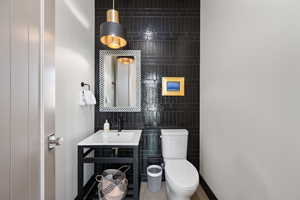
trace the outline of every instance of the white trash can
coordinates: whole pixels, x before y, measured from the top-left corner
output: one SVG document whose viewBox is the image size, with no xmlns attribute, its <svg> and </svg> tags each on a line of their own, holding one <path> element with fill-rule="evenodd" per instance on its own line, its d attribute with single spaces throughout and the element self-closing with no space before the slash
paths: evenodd
<svg viewBox="0 0 300 200">
<path fill-rule="evenodd" d="M 148 189 L 151 192 L 159 192 L 161 188 L 162 174 L 162 167 L 158 165 L 151 165 L 147 167 L 147 169 Z"/>
</svg>

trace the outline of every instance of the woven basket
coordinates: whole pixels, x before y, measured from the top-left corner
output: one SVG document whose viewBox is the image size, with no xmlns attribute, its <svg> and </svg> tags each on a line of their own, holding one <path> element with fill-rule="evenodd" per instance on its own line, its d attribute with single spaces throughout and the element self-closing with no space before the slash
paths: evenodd
<svg viewBox="0 0 300 200">
<path fill-rule="evenodd" d="M 104 171 L 102 175 L 98 175 L 96 176 L 96 180 L 98 183 L 98 192 L 99 200 L 119 200 L 123 199 L 126 195 L 128 183 L 128 181 L 125 174 L 130 168 L 131 167 L 127 165 L 123 166 L 118 169 L 108 169 Z"/>
</svg>

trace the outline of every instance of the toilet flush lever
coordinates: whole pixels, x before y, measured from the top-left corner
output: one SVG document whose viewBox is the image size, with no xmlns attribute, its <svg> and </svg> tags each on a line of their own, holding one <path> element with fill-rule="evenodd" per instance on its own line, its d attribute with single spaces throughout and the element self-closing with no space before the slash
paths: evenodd
<svg viewBox="0 0 300 200">
<path fill-rule="evenodd" d="M 61 137 L 56 137 L 56 135 L 54 134 L 52 134 L 48 136 L 48 149 L 51 150 L 55 148 L 57 146 L 61 145 L 63 142 L 63 138 Z"/>
</svg>

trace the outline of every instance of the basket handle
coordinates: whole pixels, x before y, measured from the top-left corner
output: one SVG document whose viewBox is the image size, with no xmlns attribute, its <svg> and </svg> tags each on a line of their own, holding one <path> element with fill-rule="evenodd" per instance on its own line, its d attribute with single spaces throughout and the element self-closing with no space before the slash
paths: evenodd
<svg viewBox="0 0 300 200">
<path fill-rule="evenodd" d="M 95 178 L 98 183 L 102 183 L 103 176 L 101 175 L 97 175 Z"/>
<path fill-rule="evenodd" d="M 122 173 L 126 173 L 131 167 L 128 165 L 125 165 L 121 166 L 118 170 L 124 172 Z M 125 170 L 123 171 L 121 170 L 123 169 L 125 168 Z"/>
</svg>

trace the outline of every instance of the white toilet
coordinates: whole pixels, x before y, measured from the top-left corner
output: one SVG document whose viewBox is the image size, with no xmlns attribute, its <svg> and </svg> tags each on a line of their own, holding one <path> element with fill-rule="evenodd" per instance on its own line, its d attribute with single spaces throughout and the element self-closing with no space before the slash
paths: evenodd
<svg viewBox="0 0 300 200">
<path fill-rule="evenodd" d="M 199 176 L 197 170 L 190 162 L 186 160 L 187 151 L 188 135 L 188 131 L 184 129 L 162 129 L 161 132 L 162 148 L 162 152 L 165 165 L 165 174 L 167 190 L 167 195 L 169 200 L 190 200 L 191 197 L 196 190 L 199 184 Z"/>
</svg>

